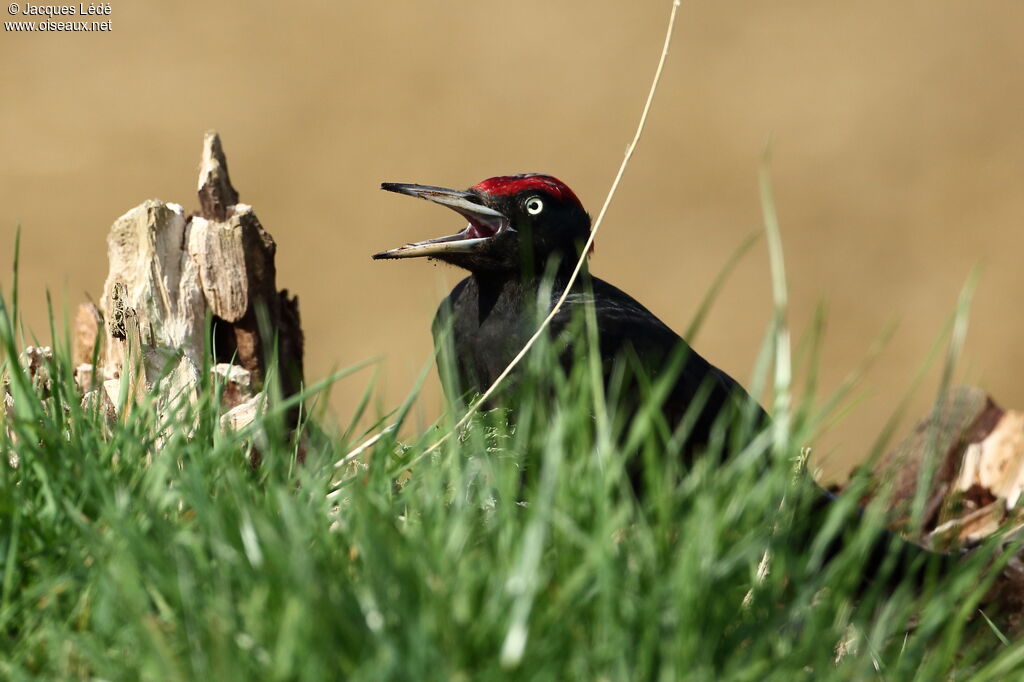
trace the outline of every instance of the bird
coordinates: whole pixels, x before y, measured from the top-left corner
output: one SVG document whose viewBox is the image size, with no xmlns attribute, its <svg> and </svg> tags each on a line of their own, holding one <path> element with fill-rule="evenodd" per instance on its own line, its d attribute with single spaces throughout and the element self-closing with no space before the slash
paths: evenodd
<svg viewBox="0 0 1024 682">
<path fill-rule="evenodd" d="M 489 178 L 465 190 L 401 183 L 382 183 L 384 190 L 421 198 L 452 209 L 468 221 L 466 228 L 456 234 L 406 245 L 372 255 L 374 259 L 426 257 L 449 263 L 470 272 L 440 305 L 432 325 L 437 344 L 450 328 L 454 372 L 441 371 L 445 392 L 451 396 L 484 393 L 537 329 L 536 301 L 547 291 L 545 315 L 565 290 L 591 229 L 591 218 L 574 192 L 564 183 L 550 175 L 533 173 Z M 767 423 L 767 414 L 737 381 L 692 349 L 677 333 L 633 297 L 584 269 L 550 324 L 550 335 L 556 339 L 588 308 L 594 313 L 600 358 L 606 385 L 619 376 L 618 407 L 634 413 L 644 401 L 644 377 L 655 377 L 673 367 L 678 371 L 661 406 L 670 427 L 680 424 L 693 404 L 699 402 L 685 447 L 690 454 L 706 446 L 718 415 L 727 409 L 745 409 L 755 424 Z M 572 365 L 572 349 L 566 347 L 562 364 Z"/>
<path fill-rule="evenodd" d="M 438 308 L 433 324 L 435 343 L 441 344 L 450 329 L 453 366 L 441 372 L 442 385 L 449 397 L 481 394 L 494 382 L 535 331 L 538 323 L 537 300 L 541 301 L 539 313 L 546 314 L 564 292 L 590 234 L 592 220 L 577 196 L 567 185 L 549 174 L 530 173 L 492 177 L 463 190 L 416 184 L 382 182 L 381 189 L 422 199 L 450 208 L 469 222 L 461 231 L 450 235 L 408 244 L 372 255 L 375 260 L 425 257 L 447 263 L 468 271 Z M 741 438 L 749 440 L 772 422 L 767 412 L 735 379 L 700 355 L 683 338 L 632 296 L 590 273 L 585 265 L 549 326 L 552 338 L 571 330 L 572 321 L 585 312 L 593 314 L 605 388 L 616 385 L 617 408 L 632 416 L 644 402 L 649 379 L 673 369 L 677 372 L 660 407 L 668 426 L 674 428 L 686 421 L 689 430 L 681 453 L 690 458 L 704 453 L 715 434 L 725 439 L 736 424 L 743 425 Z M 865 559 L 866 584 L 896 546 L 897 567 L 886 580 L 896 580 L 904 569 L 923 575 L 921 557 L 933 554 L 912 543 L 895 541 L 883 531 Z M 812 514 L 822 523 L 835 497 L 808 478 Z M 633 456 L 626 469 L 637 491 L 643 488 L 642 458 Z M 562 365 L 569 369 L 576 356 L 570 343 L 561 354 Z M 839 539 L 825 550 L 828 559 L 843 549 Z"/>
</svg>

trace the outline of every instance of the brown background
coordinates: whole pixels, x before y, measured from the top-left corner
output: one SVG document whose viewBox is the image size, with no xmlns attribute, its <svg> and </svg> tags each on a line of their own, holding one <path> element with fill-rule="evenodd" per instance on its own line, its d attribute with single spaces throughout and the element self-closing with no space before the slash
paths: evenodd
<svg viewBox="0 0 1024 682">
<path fill-rule="evenodd" d="M 395 407 L 430 356 L 429 322 L 437 302 L 460 273 L 424 262 L 372 263 L 371 252 L 461 228 L 451 213 L 377 191 L 380 180 L 411 181 L 462 187 L 496 174 L 543 170 L 566 180 L 596 214 L 633 130 L 660 48 L 669 2 L 318 2 L 144 2 L 113 1 L 112 33 L 1 33 L 0 50 L 0 262 L 10 263 L 16 225 L 22 225 L 22 292 L 26 324 L 46 340 L 45 289 L 52 289 L 60 310 L 102 290 L 106 229 L 117 216 L 150 196 L 194 207 L 195 172 L 203 130 L 221 131 L 235 184 L 279 243 L 279 284 L 300 294 L 311 377 L 378 356 L 378 407 Z M 822 363 L 823 389 L 832 390 L 862 359 L 890 321 L 900 326 L 863 384 L 859 406 L 821 443 L 817 454 L 855 460 L 899 401 L 954 308 L 958 292 L 975 264 L 983 267 L 959 378 L 983 385 L 1007 405 L 1024 406 L 1020 263 L 1024 238 L 1024 4 L 1017 0 L 824 3 L 817 0 L 718 2 L 684 1 L 676 38 L 650 124 L 598 241 L 593 270 L 635 295 L 677 330 L 685 327 L 712 278 L 744 237 L 761 224 L 756 179 L 763 148 L 772 139 L 774 177 L 789 271 L 794 329 L 802 334 L 819 302 L 828 306 L 828 329 Z M 746 381 L 770 313 L 766 254 L 763 241 L 742 261 L 695 344 L 710 359 Z M 373 373 L 366 370 L 333 390 L 334 410 L 344 421 Z M 441 406 L 432 374 L 417 417 L 432 420 Z M 912 415 L 922 415 L 934 394 L 938 372 L 933 370 L 913 403 Z M 10 267 L 3 264 L 4 291 L 10 292 Z"/>
</svg>

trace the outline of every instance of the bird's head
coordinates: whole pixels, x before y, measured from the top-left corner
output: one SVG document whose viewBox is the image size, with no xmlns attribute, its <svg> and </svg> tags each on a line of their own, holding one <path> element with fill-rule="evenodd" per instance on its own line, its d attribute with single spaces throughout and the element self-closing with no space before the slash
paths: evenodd
<svg viewBox="0 0 1024 682">
<path fill-rule="evenodd" d="M 435 258 L 474 272 L 495 272 L 516 270 L 528 263 L 542 269 L 549 260 L 574 261 L 589 235 L 590 217 L 572 190 L 554 177 L 539 174 L 491 177 L 463 191 L 415 184 L 383 183 L 382 189 L 429 200 L 452 209 L 468 220 L 468 225 L 458 233 L 407 245 L 375 254 L 373 259 L 391 259 L 417 257 Z"/>
</svg>

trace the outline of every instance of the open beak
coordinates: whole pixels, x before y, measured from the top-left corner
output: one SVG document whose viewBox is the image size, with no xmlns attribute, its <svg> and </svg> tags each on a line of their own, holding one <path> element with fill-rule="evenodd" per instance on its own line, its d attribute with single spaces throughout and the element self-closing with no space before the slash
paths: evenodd
<svg viewBox="0 0 1024 682">
<path fill-rule="evenodd" d="M 382 183 L 381 189 L 429 200 L 452 209 L 470 222 L 462 231 L 451 235 L 409 244 L 373 255 L 372 259 L 390 259 L 420 257 L 435 257 L 443 254 L 472 252 L 482 244 L 502 231 L 510 229 L 508 218 L 501 213 L 479 203 L 479 197 L 471 192 L 423 185 L 395 183 Z"/>
</svg>

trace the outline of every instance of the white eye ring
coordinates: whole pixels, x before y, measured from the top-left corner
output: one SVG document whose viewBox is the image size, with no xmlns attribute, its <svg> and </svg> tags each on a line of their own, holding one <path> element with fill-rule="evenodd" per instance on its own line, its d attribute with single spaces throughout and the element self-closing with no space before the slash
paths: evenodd
<svg viewBox="0 0 1024 682">
<path fill-rule="evenodd" d="M 532 197 L 527 200 L 525 205 L 527 212 L 531 215 L 536 215 L 542 212 L 544 207 L 543 203 L 539 197 Z"/>
</svg>

